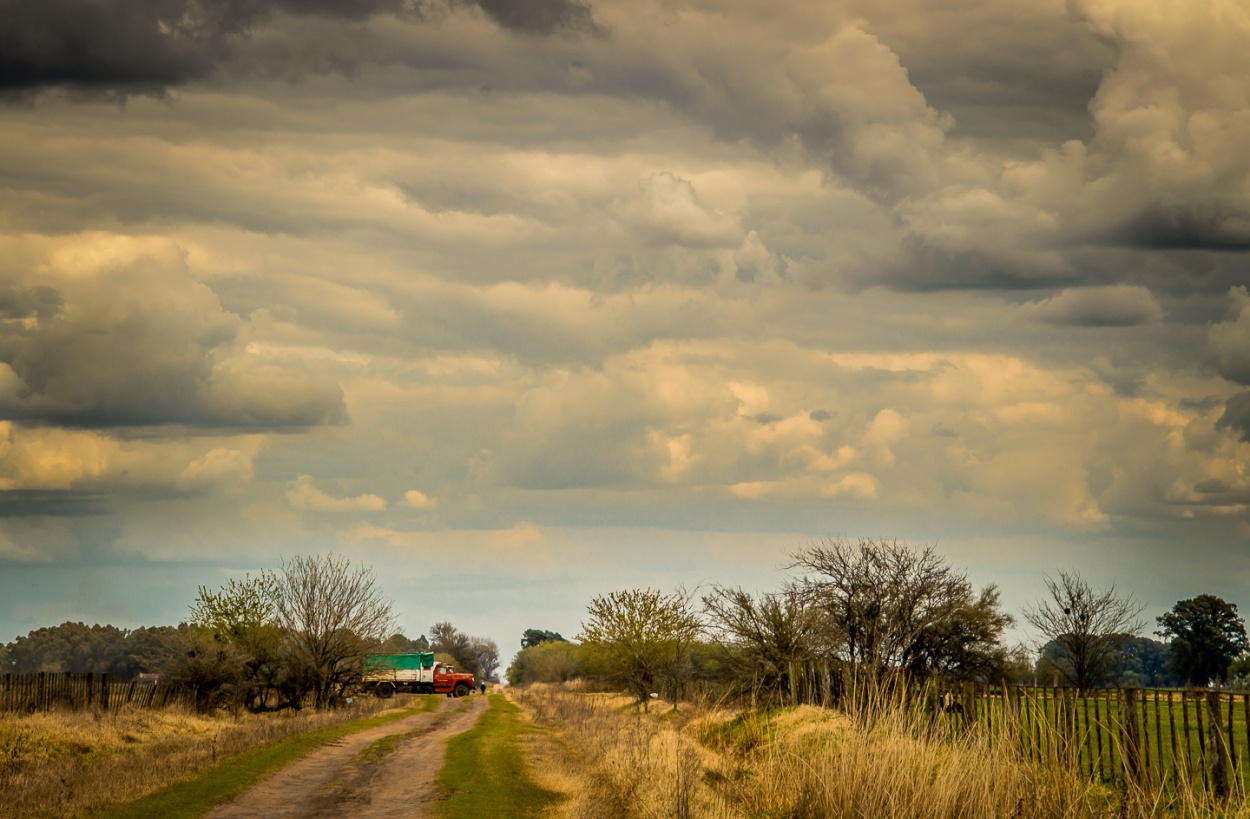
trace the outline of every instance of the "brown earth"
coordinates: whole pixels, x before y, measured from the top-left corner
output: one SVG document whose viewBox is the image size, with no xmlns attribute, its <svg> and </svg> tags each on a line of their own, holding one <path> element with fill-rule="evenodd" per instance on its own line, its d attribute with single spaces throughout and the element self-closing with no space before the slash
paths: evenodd
<svg viewBox="0 0 1250 819">
<path fill-rule="evenodd" d="M 487 705 L 487 697 L 475 696 L 463 699 L 444 701 L 435 712 L 420 714 L 383 726 L 354 733 L 322 747 L 291 764 L 269 778 L 205 815 L 211 819 L 269 819 L 349 816 L 362 819 L 430 816 L 438 795 L 434 777 L 442 766 L 447 739 L 474 726 Z M 359 755 L 378 740 L 399 735 L 394 744 L 376 754 Z"/>
</svg>

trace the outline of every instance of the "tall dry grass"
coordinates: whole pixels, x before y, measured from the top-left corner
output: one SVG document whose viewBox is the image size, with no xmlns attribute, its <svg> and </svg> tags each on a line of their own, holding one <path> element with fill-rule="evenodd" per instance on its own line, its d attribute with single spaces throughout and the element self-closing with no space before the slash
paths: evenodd
<svg viewBox="0 0 1250 819">
<path fill-rule="evenodd" d="M 124 707 L 107 711 L 57 711 L 27 715 L 0 714 L 0 816 L 21 819 L 40 817 L 73 817 L 85 815 L 92 805 L 134 799 L 201 770 L 222 759 L 270 741 L 403 706 L 407 696 L 387 701 L 367 699 L 335 711 L 203 716 L 178 706 L 159 710 Z"/>
<path fill-rule="evenodd" d="M 542 785 L 565 794 L 566 799 L 557 809 L 562 817 L 585 819 L 618 819 L 622 817 L 661 817 L 725 819 L 742 815 L 725 796 L 709 785 L 708 772 L 720 770 L 720 754 L 700 743 L 688 726 L 703 710 L 692 708 L 677 714 L 657 708 L 648 713 L 638 711 L 625 696 L 582 692 L 574 686 L 535 684 L 511 694 L 534 723 L 548 730 L 559 745 L 557 749 L 539 739 L 535 741 L 537 758 L 531 753 L 531 768 Z"/>
<path fill-rule="evenodd" d="M 921 817 L 936 819 L 1107 819 L 1114 817 L 1128 819 L 1250 819 L 1250 803 L 1241 793 L 1222 803 L 1197 789 L 1181 788 L 1169 795 L 1119 792 L 1081 777 L 1062 757 L 1040 764 L 1024 758 L 1008 726 L 992 733 L 980 728 L 962 733 L 939 729 L 922 714 L 880 702 L 856 720 L 839 712 L 810 706 L 771 710 L 732 710 L 710 704 L 684 704 L 680 714 L 638 714 L 624 697 L 584 693 L 565 687 L 536 685 L 514 693 L 515 700 L 561 745 L 562 754 L 538 743 L 542 759 L 534 767 L 548 777 L 544 784 L 568 794 L 563 817 L 774 817 L 778 819 L 862 819 L 866 817 Z"/>
</svg>

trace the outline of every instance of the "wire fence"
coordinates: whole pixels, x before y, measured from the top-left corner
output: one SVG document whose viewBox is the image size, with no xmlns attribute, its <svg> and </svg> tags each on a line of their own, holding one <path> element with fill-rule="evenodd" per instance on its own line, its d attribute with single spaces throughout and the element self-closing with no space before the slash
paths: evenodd
<svg viewBox="0 0 1250 819">
<path fill-rule="evenodd" d="M 1003 742 L 1013 743 L 1028 760 L 1065 765 L 1093 780 L 1117 786 L 1166 791 L 1201 788 L 1222 797 L 1234 790 L 1250 793 L 1250 693 L 1206 689 L 1196 690 L 1101 688 L 1082 691 L 1073 688 L 1002 685 L 925 683 L 921 686 L 901 677 L 891 683 L 899 698 L 927 715 L 934 725 L 951 734 L 977 729 Z M 829 707 L 856 708 L 857 680 L 841 663 L 798 663 L 790 669 L 788 699 L 794 703 L 811 703 Z"/>
<path fill-rule="evenodd" d="M 1207 689 L 1098 688 L 1081 691 L 1073 688 L 916 681 L 901 673 L 883 680 L 857 675 L 851 665 L 831 660 L 791 664 L 780 685 L 746 684 L 732 689 L 710 682 L 691 681 L 682 685 L 688 693 L 711 700 L 733 698 L 748 700 L 756 707 L 806 704 L 838 709 L 859 716 L 885 706 L 906 708 L 931 729 L 954 737 L 974 730 L 997 741 L 1011 743 L 1023 757 L 1035 762 L 1064 765 L 1092 780 L 1116 787 L 1175 793 L 1198 788 L 1222 797 L 1232 793 L 1250 794 L 1250 692 Z"/>
<path fill-rule="evenodd" d="M 112 680 L 106 673 L 38 672 L 21 674 L 8 673 L 0 676 L 0 712 L 32 713 L 60 709 L 75 710 L 93 708 L 106 710 L 127 704 L 147 708 L 161 708 L 178 703 L 191 701 L 194 693 L 184 687 L 167 684 Z"/>
</svg>

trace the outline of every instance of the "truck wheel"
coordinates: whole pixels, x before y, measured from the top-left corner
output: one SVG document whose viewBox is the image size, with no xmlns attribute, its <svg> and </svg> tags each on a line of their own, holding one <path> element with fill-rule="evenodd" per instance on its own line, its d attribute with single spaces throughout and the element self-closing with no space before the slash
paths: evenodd
<svg viewBox="0 0 1250 819">
<path fill-rule="evenodd" d="M 395 693 L 395 688 L 393 684 L 388 682 L 382 682 L 377 685 L 374 690 L 374 695 L 378 698 L 384 699 L 389 698 Z"/>
<path fill-rule="evenodd" d="M 469 691 L 468 685 L 464 683 L 458 683 L 454 689 L 454 696 L 458 698 L 468 695 Z"/>
</svg>

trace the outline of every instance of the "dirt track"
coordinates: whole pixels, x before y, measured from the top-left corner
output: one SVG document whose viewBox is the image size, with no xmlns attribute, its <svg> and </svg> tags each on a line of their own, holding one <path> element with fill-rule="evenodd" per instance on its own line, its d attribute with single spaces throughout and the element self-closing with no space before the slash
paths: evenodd
<svg viewBox="0 0 1250 819">
<path fill-rule="evenodd" d="M 432 805 L 437 796 L 434 779 L 443 762 L 447 738 L 473 727 L 486 707 L 487 697 L 473 696 L 466 699 L 444 701 L 435 712 L 415 715 L 384 726 L 355 733 L 321 748 L 287 766 L 273 776 L 205 815 L 211 819 L 276 819 L 280 817 L 419 817 L 432 815 Z M 399 741 L 393 751 L 373 760 L 356 759 L 357 755 L 379 739 L 396 734 L 413 734 Z"/>
</svg>

